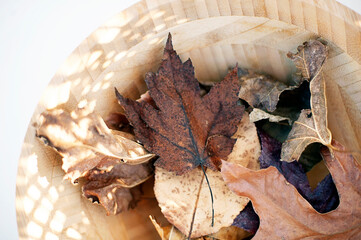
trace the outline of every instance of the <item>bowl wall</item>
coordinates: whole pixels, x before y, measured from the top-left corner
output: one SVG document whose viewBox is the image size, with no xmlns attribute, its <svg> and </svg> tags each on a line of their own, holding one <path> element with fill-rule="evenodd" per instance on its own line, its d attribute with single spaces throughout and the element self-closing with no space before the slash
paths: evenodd
<svg viewBox="0 0 361 240">
<path fill-rule="evenodd" d="M 70 111 L 74 109 L 80 101 L 86 101 L 99 114 L 105 118 L 110 112 L 121 111 L 114 94 L 114 86 L 125 96 L 136 99 L 140 94 L 146 91 L 144 76 L 147 71 L 155 71 L 160 63 L 167 33 L 172 32 L 174 46 L 183 61 L 191 57 L 199 81 L 218 81 L 224 77 L 228 70 L 236 65 L 267 73 L 285 82 L 295 70 L 292 64 L 285 56 L 288 51 L 296 51 L 297 46 L 310 39 L 321 37 L 329 43 L 330 53 L 324 71 L 327 81 L 329 124 L 335 138 L 343 143 L 350 149 L 360 149 L 361 141 L 361 123 L 360 119 L 361 97 L 361 51 L 360 27 L 357 22 L 361 20 L 358 15 L 333 1 L 309 1 L 293 0 L 189 1 L 152 1 L 141 2 L 122 12 L 98 29 L 79 45 L 58 71 L 47 87 L 32 118 L 33 123 L 42 111 L 51 108 L 64 108 Z M 46 147 L 35 138 L 35 128 L 30 124 L 25 139 L 19 163 L 17 182 L 17 214 L 20 239 L 140 239 L 156 239 L 157 235 L 147 215 L 153 215 L 161 219 L 161 214 L 151 190 L 135 209 L 116 216 L 106 216 L 102 207 L 93 204 L 81 196 L 80 186 L 74 186 L 63 180 L 64 173 L 61 167 L 61 158 L 51 149 Z"/>
</svg>

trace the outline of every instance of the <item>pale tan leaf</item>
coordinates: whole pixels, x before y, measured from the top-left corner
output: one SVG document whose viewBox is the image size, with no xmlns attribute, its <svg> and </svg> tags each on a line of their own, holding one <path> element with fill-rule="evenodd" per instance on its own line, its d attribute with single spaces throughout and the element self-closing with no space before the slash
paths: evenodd
<svg viewBox="0 0 361 240">
<path fill-rule="evenodd" d="M 290 162 L 296 160 L 298 160 L 302 153 L 309 144 L 317 142 L 322 142 L 318 135 L 315 127 L 314 122 L 313 116 L 311 110 L 306 109 L 301 111 L 299 118 L 295 121 L 286 141 L 282 145 L 281 157 L 281 161 L 285 161 Z"/>
<path fill-rule="evenodd" d="M 250 114 L 249 117 L 250 117 L 250 121 L 254 123 L 255 122 L 262 120 L 267 119 L 271 122 L 275 122 L 288 121 L 289 124 L 292 124 L 292 120 L 290 118 L 284 117 L 278 115 L 274 115 L 266 112 L 260 109 L 256 108 L 254 108 Z"/>
<path fill-rule="evenodd" d="M 327 116 L 327 112 L 326 91 L 325 80 L 322 73 L 322 66 L 317 75 L 312 79 L 310 83 L 311 100 L 311 106 L 312 114 L 314 121 L 315 128 L 321 141 L 324 145 L 328 145 L 331 143 L 332 137 L 330 130 L 328 128 Z"/>
<path fill-rule="evenodd" d="M 212 208 L 210 194 L 208 186 L 203 173 L 201 169 L 197 168 L 182 175 L 176 175 L 175 173 L 169 172 L 161 168 L 156 168 L 155 173 L 155 184 L 154 188 L 156 197 L 162 212 L 169 222 L 179 229 L 182 233 L 188 236 L 191 228 L 194 210 L 195 215 L 191 237 L 197 237 L 217 232 L 220 228 L 230 226 L 235 218 L 248 202 L 247 198 L 240 197 L 231 192 L 225 184 L 221 176 L 220 172 L 216 172 L 208 169 L 206 171 L 213 194 L 214 198 L 214 226 L 211 228 Z"/>
<path fill-rule="evenodd" d="M 43 112 L 39 118 L 38 127 L 36 131 L 36 136 L 43 140 L 45 144 L 49 145 L 59 152 L 63 158 L 63 163 L 62 167 L 66 173 L 66 178 L 68 178 L 73 182 L 79 178 L 86 175 L 88 171 L 96 167 L 103 169 L 120 163 L 135 164 L 139 164 L 150 160 L 154 155 L 149 153 L 139 144 L 122 136 L 115 131 L 111 131 L 106 125 L 101 117 L 91 112 L 85 108 L 79 108 L 70 113 L 63 110 L 51 110 Z"/>
<path fill-rule="evenodd" d="M 301 114 L 299 118 L 294 124 L 290 133 L 286 141 L 282 147 L 281 160 L 288 161 L 298 160 L 301 155 L 303 150 L 310 144 L 314 142 L 319 142 L 327 146 L 331 145 L 332 136 L 330 130 L 328 129 L 327 116 L 326 93 L 325 80 L 322 73 L 322 69 L 327 57 L 327 47 L 320 42 L 313 39 L 312 41 L 306 42 L 301 46 L 298 47 L 298 53 L 294 54 L 290 53 L 288 55 L 301 70 L 302 76 L 310 82 L 311 99 L 310 100 L 311 110 L 304 110 Z"/>
<path fill-rule="evenodd" d="M 250 121 L 249 113 L 245 112 L 240 123 L 238 125 L 237 132 L 232 137 L 237 139 L 237 140 L 230 155 L 228 155 L 227 161 L 230 162 L 236 163 L 251 169 L 256 170 L 260 168 L 259 161 L 259 157 L 261 153 L 261 148 L 258 136 L 256 127 L 254 123 Z"/>
<path fill-rule="evenodd" d="M 279 98 L 282 92 L 286 90 L 291 90 L 299 86 L 288 86 L 282 82 L 278 81 L 267 75 L 260 74 L 249 71 L 242 70 L 242 75 L 240 76 L 240 80 L 241 88 L 239 92 L 239 97 L 247 102 L 254 108 L 259 108 L 263 110 L 267 110 L 269 112 L 273 112 L 276 108 Z"/>
<path fill-rule="evenodd" d="M 195 240 L 238 240 L 243 239 L 252 235 L 248 232 L 240 228 L 233 226 L 229 226 L 231 227 L 226 227 L 222 228 L 217 232 L 213 234 L 197 238 L 192 238 Z M 176 228 L 172 225 L 165 226 L 161 227 L 152 216 L 149 216 L 153 224 L 162 240 L 184 240 L 188 237 L 183 234 Z"/>
</svg>

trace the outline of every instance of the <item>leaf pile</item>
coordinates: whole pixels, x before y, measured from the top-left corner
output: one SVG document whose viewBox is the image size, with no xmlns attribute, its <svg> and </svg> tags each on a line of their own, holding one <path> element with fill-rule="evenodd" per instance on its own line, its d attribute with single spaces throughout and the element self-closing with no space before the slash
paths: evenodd
<svg viewBox="0 0 361 240">
<path fill-rule="evenodd" d="M 110 130 L 106 125 L 101 117 L 91 112 L 86 108 L 79 108 L 70 113 L 60 109 L 44 111 L 39 118 L 36 136 L 42 140 L 45 144 L 55 149 L 62 157 L 63 162 L 62 167 L 66 173 L 65 177 L 75 183 L 81 177 L 85 178 L 86 182 L 83 187 L 84 196 L 102 204 L 108 213 L 116 214 L 133 206 L 139 200 L 140 192 L 139 188 L 131 189 L 150 178 L 153 174 L 153 169 L 152 164 L 149 160 L 153 158 L 155 154 L 150 154 L 139 144 L 122 136 L 121 132 L 114 130 Z"/>
<path fill-rule="evenodd" d="M 289 84 L 274 79 L 270 76 L 235 67 L 218 83 L 199 83 L 195 77 L 194 68 L 190 59 L 183 63 L 173 47 L 171 35 L 169 34 L 165 47 L 162 61 L 156 73 L 148 72 L 144 78 L 149 90 L 137 100 L 127 99 L 115 89 L 115 95 L 124 112 L 113 113 L 104 120 L 87 108 L 79 108 L 70 113 L 63 110 L 48 110 L 41 114 L 35 135 L 62 156 L 65 178 L 76 184 L 80 178 L 84 179 L 82 190 L 85 197 L 102 205 L 109 214 L 116 214 L 136 206 L 142 195 L 141 184 L 154 176 L 154 194 L 162 212 L 170 224 L 161 226 L 151 217 L 152 222 L 161 239 L 251 239 L 256 239 L 361 239 L 361 167 L 341 144 L 332 139 L 332 135 L 327 125 L 326 84 L 322 71 L 328 52 L 327 46 L 316 40 L 311 40 L 298 47 L 298 53 L 287 54 L 299 70 L 299 76 L 293 76 Z M 313 190 L 310 185 L 306 174 L 323 158 L 330 172 Z"/>
</svg>

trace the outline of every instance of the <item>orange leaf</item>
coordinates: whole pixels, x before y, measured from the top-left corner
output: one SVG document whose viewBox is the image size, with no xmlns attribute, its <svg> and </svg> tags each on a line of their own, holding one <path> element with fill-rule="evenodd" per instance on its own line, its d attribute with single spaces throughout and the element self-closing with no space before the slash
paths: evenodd
<svg viewBox="0 0 361 240">
<path fill-rule="evenodd" d="M 311 239 L 361 239 L 361 167 L 350 154 L 346 153 L 344 147 L 337 142 L 333 142 L 333 146 L 341 151 L 323 149 L 322 152 L 323 157 L 337 187 L 340 198 L 340 203 L 336 210 L 323 214 L 318 213 L 297 191 L 295 187 L 287 182 L 283 176 L 273 167 L 257 171 L 253 171 L 238 165 L 226 162 L 222 162 L 222 175 L 229 188 L 237 194 L 243 196 L 250 198 L 256 211 L 260 218 L 260 227 L 253 239 L 298 239 L 302 238 Z"/>
</svg>

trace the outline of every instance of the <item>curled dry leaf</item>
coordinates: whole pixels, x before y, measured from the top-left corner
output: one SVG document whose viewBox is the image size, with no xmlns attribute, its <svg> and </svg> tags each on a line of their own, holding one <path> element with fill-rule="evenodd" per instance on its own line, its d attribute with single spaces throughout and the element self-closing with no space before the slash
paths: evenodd
<svg viewBox="0 0 361 240">
<path fill-rule="evenodd" d="M 194 240 L 237 240 L 244 239 L 252 234 L 244 230 L 234 226 L 230 226 L 230 227 L 221 228 L 218 232 L 215 233 L 210 235 L 197 238 L 192 239 Z M 153 224 L 162 240 L 185 240 L 187 237 L 176 228 L 172 225 L 161 227 L 151 215 L 150 218 Z"/>
<path fill-rule="evenodd" d="M 148 161 L 155 156 L 149 153 L 139 144 L 133 141 L 123 137 L 115 131 L 111 131 L 105 124 L 102 118 L 96 114 L 88 111 L 86 108 L 79 108 L 70 113 L 60 109 L 46 111 L 41 114 L 36 132 L 36 136 L 43 140 L 45 144 L 51 146 L 63 156 L 63 163 L 62 167 L 66 173 L 66 178 L 68 178 L 73 182 L 79 178 L 85 176 L 91 169 L 96 168 L 103 170 L 120 163 L 135 164 L 139 164 Z"/>
<path fill-rule="evenodd" d="M 327 57 L 327 47 L 320 42 L 315 40 L 306 42 L 301 46 L 298 47 L 298 53 L 296 54 L 289 53 L 288 55 L 295 64 L 297 68 L 301 69 L 302 76 L 310 82 L 310 87 L 311 97 L 310 104 L 311 108 L 310 112 L 303 111 L 295 123 L 289 135 L 282 148 L 283 148 L 281 158 L 284 161 L 289 161 L 298 160 L 304 149 L 310 144 L 314 142 L 319 142 L 327 146 L 331 145 L 332 136 L 327 124 L 327 114 L 326 95 L 325 80 L 322 73 L 322 69 Z"/>
<path fill-rule="evenodd" d="M 313 115 L 311 110 L 305 109 L 307 110 L 302 110 L 298 120 L 294 122 L 294 124 L 286 140 L 283 144 L 282 147 L 281 160 L 284 161 L 291 162 L 299 159 L 301 155 L 308 145 L 312 143 L 319 142 L 323 143 L 320 139 L 316 128 L 315 128 Z"/>
<path fill-rule="evenodd" d="M 152 164 L 148 161 L 155 155 L 147 153 L 145 149 L 139 144 L 129 139 L 125 138 L 123 132 L 108 129 L 101 117 L 85 108 L 79 108 L 69 114 L 69 113 L 63 110 L 52 110 L 43 112 L 40 117 L 36 135 L 48 145 L 52 147 L 60 153 L 63 157 L 63 163 L 62 167 L 66 173 L 65 177 L 70 179 L 73 183 L 80 177 L 85 177 L 85 183 L 82 189 L 85 197 L 101 203 L 106 210 L 108 214 L 117 214 L 134 206 L 139 199 L 141 194 L 140 188 L 136 186 L 145 181 L 153 175 L 153 171 Z"/>
<path fill-rule="evenodd" d="M 287 121 L 290 125 L 292 124 L 292 120 L 289 118 L 276 115 L 271 114 L 264 111 L 260 109 L 256 108 L 254 108 L 250 114 L 250 121 L 252 122 L 256 122 L 264 119 L 268 119 L 271 122 L 276 122 Z"/>
<path fill-rule="evenodd" d="M 197 237 L 217 232 L 220 228 L 230 226 L 235 218 L 248 202 L 248 199 L 234 195 L 226 186 L 219 172 L 215 172 L 208 169 L 206 171 L 213 194 L 214 198 L 214 210 L 215 218 L 214 227 L 211 227 L 209 221 L 212 216 L 210 195 L 206 181 L 201 169 L 195 169 L 187 173 L 180 176 L 157 167 L 155 173 L 155 184 L 154 188 L 155 194 L 162 212 L 169 222 L 179 229 L 183 234 L 188 235 L 193 223 L 193 228 L 191 237 Z M 260 145 L 254 123 L 251 123 L 246 112 L 234 136 L 237 140 L 232 152 L 227 160 L 254 169 L 259 169 L 259 164 L 258 159 L 260 155 Z M 196 215 L 192 223 L 194 213 Z"/>
<path fill-rule="evenodd" d="M 361 239 L 361 167 L 350 154 L 346 153 L 344 146 L 334 141 L 332 145 L 341 151 L 324 148 L 322 151 L 323 158 L 333 178 L 339 194 L 340 203 L 336 210 L 326 213 L 320 214 L 300 195 L 293 185 L 289 184 L 276 168 L 272 167 L 257 171 L 253 171 L 238 165 L 226 162 L 223 162 L 221 172 L 224 179 L 230 189 L 239 195 L 246 196 L 250 198 L 256 211 L 260 218 L 260 226 L 254 238 L 252 239 Z"/>
<path fill-rule="evenodd" d="M 272 78 L 272 77 L 267 75 L 255 73 L 254 72 L 241 69 L 240 74 L 240 80 L 241 88 L 239 92 L 239 97 L 244 100 L 248 102 L 253 108 L 259 108 L 265 111 L 272 112 L 275 110 L 280 96 L 282 92 L 287 90 L 291 90 L 298 87 L 298 85 L 294 86 L 288 86 L 285 84 Z"/>
<path fill-rule="evenodd" d="M 244 107 L 238 103 L 238 95 L 239 88 L 236 68 L 227 75 L 223 81 L 215 85 L 206 96 L 201 97 L 199 84 L 194 75 L 194 69 L 190 60 L 183 63 L 173 48 L 170 35 L 169 35 L 164 52 L 163 60 L 157 73 L 147 73 L 145 80 L 151 97 L 156 104 L 156 108 L 146 102 L 138 102 L 125 98 L 116 91 L 117 98 L 120 104 L 124 109 L 127 117 L 134 128 L 135 135 L 144 145 L 146 149 L 160 156 L 154 164 L 179 175 L 199 166 L 203 166 L 214 170 L 218 170 L 221 158 L 225 159 L 231 151 L 235 140 L 231 138 L 237 129 L 237 125 L 241 120 Z"/>
<path fill-rule="evenodd" d="M 153 175 L 152 163 L 148 162 L 137 165 L 118 164 L 113 167 L 110 171 L 106 171 L 97 169 L 90 170 L 89 174 L 86 177 L 87 180 L 82 189 L 85 197 L 101 203 L 107 211 L 107 214 L 117 214 L 135 206 L 135 203 L 139 200 L 141 193 L 139 185 L 148 179 Z"/>
</svg>

